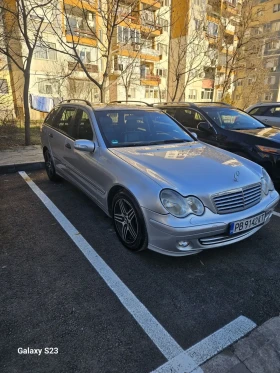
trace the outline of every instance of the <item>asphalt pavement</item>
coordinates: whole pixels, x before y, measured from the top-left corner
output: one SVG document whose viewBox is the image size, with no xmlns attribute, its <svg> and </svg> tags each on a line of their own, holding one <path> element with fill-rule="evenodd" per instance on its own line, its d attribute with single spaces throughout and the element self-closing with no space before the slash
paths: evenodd
<svg viewBox="0 0 280 373">
<path fill-rule="evenodd" d="M 88 372 L 99 373 L 150 372 L 166 362 L 163 355 L 90 264 L 19 174 L 0 175 L 0 247 L 1 301 L 0 316 L 0 372 L 37 372 Z M 280 304 L 279 252 L 280 246 L 279 216 L 274 216 L 269 224 L 245 241 L 223 248 L 206 251 L 195 256 L 176 258 L 168 257 L 149 251 L 134 254 L 125 249 L 117 239 L 111 220 L 85 195 L 66 181 L 59 183 L 50 183 L 43 170 L 28 173 L 31 178 L 69 220 L 123 282 L 184 350 L 189 348 L 242 314 L 258 325 L 279 314 Z M 58 354 L 26 355 L 17 353 L 20 347 L 42 348 L 49 347 L 58 348 Z"/>
</svg>

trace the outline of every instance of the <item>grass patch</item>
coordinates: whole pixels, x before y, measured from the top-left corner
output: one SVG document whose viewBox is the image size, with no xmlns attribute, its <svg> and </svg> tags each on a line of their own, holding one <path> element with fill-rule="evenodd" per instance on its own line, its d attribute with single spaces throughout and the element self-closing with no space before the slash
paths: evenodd
<svg viewBox="0 0 280 373">
<path fill-rule="evenodd" d="M 0 152 L 1 150 L 12 149 L 18 147 L 24 146 L 25 144 L 25 133 L 24 128 L 20 128 L 16 126 L 12 125 L 0 125 Z M 30 126 L 31 141 L 31 145 L 39 145 L 41 144 L 40 137 L 40 127 L 38 126 L 32 126 L 31 128 Z"/>
</svg>

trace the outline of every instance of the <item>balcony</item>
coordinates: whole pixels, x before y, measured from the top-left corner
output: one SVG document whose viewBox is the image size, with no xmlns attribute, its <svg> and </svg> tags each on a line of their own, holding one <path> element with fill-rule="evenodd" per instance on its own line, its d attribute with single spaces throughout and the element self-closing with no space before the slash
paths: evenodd
<svg viewBox="0 0 280 373">
<path fill-rule="evenodd" d="M 141 4 L 142 3 L 149 6 L 149 9 L 154 10 L 158 10 L 161 6 L 160 1 L 154 0 L 141 0 Z"/>
<path fill-rule="evenodd" d="M 152 74 L 141 74 L 141 78 L 140 76 L 141 81 L 141 85 L 157 86 L 161 83 L 161 79 L 160 76 Z"/>
<path fill-rule="evenodd" d="M 66 29 L 66 41 L 69 42 L 73 42 L 85 45 L 94 46 L 98 45 L 97 44 L 96 35 L 94 34 L 95 30 L 96 29 L 91 30 L 87 29 L 79 28 L 74 27 L 76 28 Z"/>
<path fill-rule="evenodd" d="M 160 61 L 162 57 L 160 53 L 160 51 L 150 48 L 146 48 L 144 47 L 142 48 L 141 49 L 141 56 L 140 54 L 141 59 L 145 60 L 156 61 Z"/>
<path fill-rule="evenodd" d="M 68 65 L 68 69 L 77 72 L 84 72 L 83 68 L 78 64 L 76 67 L 76 62 L 70 62 L 69 60 Z M 91 64 L 85 63 L 84 65 L 86 69 L 89 73 L 98 73 L 98 65 Z"/>
<path fill-rule="evenodd" d="M 71 6 L 74 10 L 74 8 L 78 8 L 87 10 L 92 11 L 96 11 L 97 9 L 97 0 L 76 0 L 63 0 L 63 4 Z"/>
</svg>

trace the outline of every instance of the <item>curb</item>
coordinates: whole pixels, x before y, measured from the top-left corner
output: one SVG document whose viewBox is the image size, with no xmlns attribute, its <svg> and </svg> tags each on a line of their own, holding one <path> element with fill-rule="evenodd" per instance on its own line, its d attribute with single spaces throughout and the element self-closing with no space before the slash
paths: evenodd
<svg viewBox="0 0 280 373">
<path fill-rule="evenodd" d="M 18 172 L 19 171 L 30 171 L 42 169 L 45 167 L 44 162 L 31 162 L 27 163 L 15 164 L 8 165 L 4 165 L 0 166 L 0 175 Z"/>
</svg>

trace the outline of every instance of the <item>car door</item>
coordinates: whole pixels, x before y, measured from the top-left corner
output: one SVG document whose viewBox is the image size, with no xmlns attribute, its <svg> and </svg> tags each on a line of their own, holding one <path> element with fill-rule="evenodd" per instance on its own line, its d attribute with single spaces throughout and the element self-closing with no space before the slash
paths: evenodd
<svg viewBox="0 0 280 373">
<path fill-rule="evenodd" d="M 75 117 L 74 122 L 68 137 L 65 139 L 64 152 L 64 160 L 69 174 L 73 182 L 79 187 L 96 200 L 96 202 L 102 205 L 103 203 L 105 191 L 104 188 L 104 170 L 100 162 L 100 150 L 96 138 L 92 121 L 88 112 L 82 109 L 78 109 Z M 80 151 L 74 148 L 74 144 L 75 140 L 89 140 L 95 142 L 95 148 L 94 152 L 90 152 Z"/>
<path fill-rule="evenodd" d="M 74 119 L 77 110 L 73 107 L 61 107 L 58 112 L 53 121 L 52 125 L 49 129 L 49 134 L 48 132 L 50 148 L 55 166 L 59 173 L 63 176 L 67 177 L 67 171 L 65 165 L 64 156 L 64 152 L 65 140 L 69 133 L 69 129 Z"/>
<path fill-rule="evenodd" d="M 280 127 L 280 106 L 273 106 L 269 111 L 271 115 L 270 117 L 269 115 L 269 119 L 267 122 L 263 122 L 272 126 L 279 127 Z"/>
</svg>

